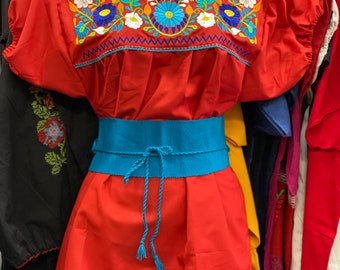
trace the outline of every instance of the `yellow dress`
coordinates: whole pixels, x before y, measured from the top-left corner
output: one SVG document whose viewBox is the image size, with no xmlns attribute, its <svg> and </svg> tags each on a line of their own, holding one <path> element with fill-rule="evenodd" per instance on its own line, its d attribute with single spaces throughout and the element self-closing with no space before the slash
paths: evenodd
<svg viewBox="0 0 340 270">
<path fill-rule="evenodd" d="M 249 177 L 242 149 L 242 146 L 246 146 L 246 134 L 244 121 L 240 103 L 236 103 L 229 111 L 224 114 L 225 118 L 225 131 L 227 139 L 227 144 L 230 149 L 229 156 L 231 168 L 233 169 L 239 180 L 244 195 L 247 219 L 250 244 L 250 249 L 252 265 L 252 270 L 260 270 L 259 260 L 258 259 L 257 248 L 260 243 L 260 236 L 254 200 Z"/>
</svg>

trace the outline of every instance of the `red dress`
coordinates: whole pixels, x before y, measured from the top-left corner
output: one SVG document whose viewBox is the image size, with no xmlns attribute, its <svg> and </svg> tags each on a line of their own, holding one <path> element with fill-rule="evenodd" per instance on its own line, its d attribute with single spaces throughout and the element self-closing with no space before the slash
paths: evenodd
<svg viewBox="0 0 340 270">
<path fill-rule="evenodd" d="M 340 97 L 338 76 L 340 69 L 340 34 L 339 29 L 334 34 L 331 43 L 332 51 L 330 57 L 330 63 L 324 72 L 317 86 L 309 120 L 306 132 L 306 140 L 308 144 L 308 158 L 305 205 L 304 212 L 301 269 L 305 270 L 313 268 L 318 269 L 330 269 L 329 262 L 332 248 L 337 233 L 340 216 L 340 181 L 339 176 L 340 152 L 340 128 L 338 124 L 340 117 Z"/>
<path fill-rule="evenodd" d="M 13 35 L 13 43 L 3 54 L 16 74 L 34 84 L 75 97 L 87 97 L 99 118 L 116 118 L 128 120 L 188 120 L 209 118 L 222 115 L 239 100 L 263 99 L 278 95 L 290 88 L 277 87 L 277 82 L 284 78 L 285 83 L 294 85 L 303 74 L 309 64 L 313 26 L 322 10 L 322 5 L 317 1 L 311 1 L 307 6 L 300 4 L 285 6 L 284 2 L 256 0 L 198 0 L 194 1 L 120 0 L 87 0 L 23 1 L 11 0 L 9 12 L 10 27 Z M 229 166 L 223 170 L 206 175 L 167 179 L 164 184 L 164 201 L 162 205 L 162 223 L 155 243 L 165 269 L 173 270 L 182 269 L 250 269 L 250 251 L 243 195 L 238 180 Z M 57 269 L 75 270 L 100 269 L 124 270 L 129 269 L 155 269 L 154 261 L 150 258 L 138 261 L 135 257 L 142 226 L 141 211 L 144 183 L 137 178 L 131 178 L 128 185 L 124 185 L 122 177 L 98 173 L 89 172 L 84 182 L 75 205 L 62 246 Z M 148 208 L 147 212 L 150 228 L 155 227 L 157 196 L 159 185 L 158 178 L 150 179 Z M 294 16 L 300 24 L 287 24 L 291 11 L 299 13 L 307 8 L 310 16 Z M 270 46 L 273 36 L 276 43 L 278 37 L 289 39 L 288 45 Z M 277 77 L 282 71 L 293 67 L 292 75 Z M 270 61 L 274 61 L 272 76 L 267 71 Z M 307 24 L 308 31 L 306 35 L 299 34 Z M 285 65 L 277 65 L 286 56 Z M 274 28 L 276 20 L 281 27 Z M 260 52 L 262 46 L 269 50 Z"/>
</svg>

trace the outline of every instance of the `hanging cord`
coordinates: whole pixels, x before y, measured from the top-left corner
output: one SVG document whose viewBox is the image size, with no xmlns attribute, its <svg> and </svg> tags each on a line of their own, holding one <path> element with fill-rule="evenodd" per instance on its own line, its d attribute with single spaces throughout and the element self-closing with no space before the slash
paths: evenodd
<svg viewBox="0 0 340 270">
<path fill-rule="evenodd" d="M 157 270 L 163 270 L 163 266 L 156 252 L 155 246 L 154 245 L 154 241 L 158 233 L 161 219 L 161 206 L 163 194 L 164 178 L 164 158 L 163 153 L 162 155 L 158 155 L 160 156 L 161 164 L 161 173 L 160 184 L 158 200 L 157 207 L 157 220 L 155 230 L 150 240 L 150 245 L 152 249 L 152 252 L 153 256 L 156 266 Z"/>
<path fill-rule="evenodd" d="M 147 257 L 145 245 L 145 240 L 147 236 L 148 232 L 148 226 L 146 216 L 146 212 L 148 196 L 149 174 L 149 160 L 153 153 L 157 154 L 159 156 L 161 165 L 161 170 L 160 185 L 157 206 L 157 218 L 155 230 L 150 240 L 150 245 L 152 250 L 152 254 L 157 270 L 163 270 L 163 265 L 160 260 L 156 252 L 154 241 L 159 231 L 160 224 L 161 220 L 161 206 L 163 194 L 164 178 L 164 172 L 165 166 L 164 157 L 172 153 L 174 151 L 170 146 L 166 145 L 161 147 L 152 146 L 147 148 L 143 154 L 143 157 L 137 160 L 132 166 L 128 173 L 124 177 L 124 184 L 127 184 L 130 178 L 134 172 L 142 166 L 145 165 L 145 176 L 143 205 L 142 214 L 144 226 L 144 230 L 137 253 L 136 257 L 140 260 Z"/>
</svg>

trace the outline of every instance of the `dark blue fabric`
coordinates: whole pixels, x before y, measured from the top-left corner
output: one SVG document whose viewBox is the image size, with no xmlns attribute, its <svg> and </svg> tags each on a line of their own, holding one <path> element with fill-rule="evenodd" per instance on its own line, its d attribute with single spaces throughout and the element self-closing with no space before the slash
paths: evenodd
<svg viewBox="0 0 340 270">
<path fill-rule="evenodd" d="M 256 102 L 257 109 L 257 113 L 258 121 L 256 128 L 261 131 L 273 136 L 291 136 L 291 129 L 290 114 L 286 98 L 283 95 L 278 97 L 267 101 Z"/>
<path fill-rule="evenodd" d="M 253 114 L 256 129 L 265 133 L 272 136 L 288 137 L 292 135 L 291 126 L 290 113 L 296 101 L 298 93 L 298 85 L 296 85 L 287 92 L 279 97 L 264 101 L 258 101 L 254 102 L 254 116 Z"/>
</svg>

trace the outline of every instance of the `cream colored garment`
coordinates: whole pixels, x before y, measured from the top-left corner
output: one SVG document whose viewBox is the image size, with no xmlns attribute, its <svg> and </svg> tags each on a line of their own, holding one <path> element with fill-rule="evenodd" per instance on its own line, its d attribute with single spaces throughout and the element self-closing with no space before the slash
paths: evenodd
<svg viewBox="0 0 340 270">
<path fill-rule="evenodd" d="M 225 121 L 227 144 L 230 149 L 229 156 L 231 168 L 233 169 L 239 180 L 244 194 L 247 218 L 248 222 L 248 227 L 250 242 L 250 248 L 252 264 L 252 270 L 260 270 L 257 250 L 256 250 L 260 243 L 260 238 L 257 215 L 249 177 L 243 153 L 242 146 L 246 146 L 246 134 L 242 111 L 240 103 L 236 103 L 236 105 L 225 114 Z"/>
<path fill-rule="evenodd" d="M 319 53 L 317 63 L 317 68 L 315 73 L 314 76 L 313 82 L 317 79 L 318 70 L 328 51 L 329 45 L 333 36 L 334 32 L 337 30 L 339 22 L 339 13 L 338 6 L 336 2 L 336 0 L 332 0 L 332 15 L 322 46 Z"/>
<path fill-rule="evenodd" d="M 337 232 L 331 252 L 328 266 L 328 270 L 340 270 L 340 218 L 338 224 Z"/>
<path fill-rule="evenodd" d="M 296 205 L 294 213 L 294 223 L 292 239 L 292 261 L 291 270 L 300 270 L 301 268 L 302 243 L 303 229 L 304 208 L 305 202 L 306 175 L 307 171 L 307 144 L 305 138 L 306 127 L 307 127 L 309 116 L 309 107 L 305 113 L 301 130 L 300 149 L 300 165 L 299 172 L 298 187 L 296 199 Z"/>
</svg>

